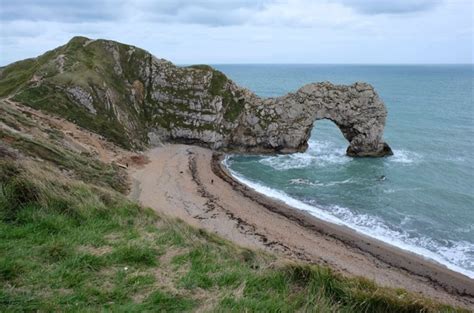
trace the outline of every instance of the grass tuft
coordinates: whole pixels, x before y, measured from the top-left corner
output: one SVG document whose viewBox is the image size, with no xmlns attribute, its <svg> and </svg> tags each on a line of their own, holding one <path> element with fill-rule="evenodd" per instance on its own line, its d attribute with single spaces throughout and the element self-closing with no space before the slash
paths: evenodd
<svg viewBox="0 0 474 313">
<path fill-rule="evenodd" d="M 153 266 L 157 265 L 157 254 L 156 250 L 150 247 L 137 245 L 129 245 L 122 246 L 116 249 L 111 256 L 114 261 L 119 264 L 129 264 L 138 265 Z"/>
</svg>

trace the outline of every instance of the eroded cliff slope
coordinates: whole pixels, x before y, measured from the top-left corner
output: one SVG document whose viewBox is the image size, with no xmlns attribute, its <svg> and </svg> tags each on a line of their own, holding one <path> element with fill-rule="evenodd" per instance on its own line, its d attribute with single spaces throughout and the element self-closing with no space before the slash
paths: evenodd
<svg viewBox="0 0 474 313">
<path fill-rule="evenodd" d="M 319 119 L 329 119 L 336 123 L 349 143 L 347 154 L 353 156 L 382 156 L 392 154 L 389 146 L 383 142 L 383 131 L 387 114 L 384 104 L 370 85 L 361 82 L 350 86 L 336 85 L 326 82 L 306 85 L 297 91 L 281 97 L 264 99 L 237 85 L 222 73 L 206 65 L 178 67 L 139 48 L 107 40 L 93 40 L 82 37 L 74 37 L 70 42 L 38 57 L 14 63 L 0 70 L 0 97 L 8 97 L 15 101 L 62 116 L 81 126 L 103 135 L 110 140 L 126 148 L 136 149 L 165 142 L 183 142 L 199 144 L 215 149 L 227 151 L 262 153 L 287 153 L 305 150 L 313 123 Z"/>
</svg>

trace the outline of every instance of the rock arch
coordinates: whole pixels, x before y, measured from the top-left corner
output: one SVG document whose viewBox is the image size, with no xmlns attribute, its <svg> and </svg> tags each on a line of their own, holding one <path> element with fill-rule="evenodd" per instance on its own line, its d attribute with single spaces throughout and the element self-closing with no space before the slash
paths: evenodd
<svg viewBox="0 0 474 313">
<path fill-rule="evenodd" d="M 392 154 L 391 148 L 383 140 L 383 133 L 387 112 L 384 105 L 371 85 L 364 83 L 356 83 L 350 86 L 342 85 L 334 85 L 327 82 L 306 85 L 297 91 L 278 98 L 260 99 L 253 105 L 247 106 L 240 124 L 235 133 L 232 142 L 229 146 L 236 145 L 245 151 L 256 152 L 272 151 L 286 153 L 303 151 L 307 148 L 307 144 L 313 124 L 317 120 L 328 119 L 335 123 L 349 143 L 347 155 L 357 157 L 378 157 Z"/>
</svg>

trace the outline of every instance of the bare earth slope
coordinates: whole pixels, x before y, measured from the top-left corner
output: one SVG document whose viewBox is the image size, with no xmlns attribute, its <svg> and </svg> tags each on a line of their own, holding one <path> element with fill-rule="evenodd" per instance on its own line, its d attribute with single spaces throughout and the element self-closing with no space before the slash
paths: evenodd
<svg viewBox="0 0 474 313">
<path fill-rule="evenodd" d="M 380 260 L 371 253 L 364 252 L 355 245 L 351 245 L 331 236 L 324 235 L 308 227 L 302 227 L 298 221 L 273 212 L 250 198 L 243 195 L 220 177 L 215 174 L 211 168 L 212 151 L 199 147 L 183 145 L 167 145 L 152 150 L 147 153 L 150 162 L 140 169 L 131 169 L 130 173 L 134 180 L 130 197 L 160 212 L 181 218 L 189 223 L 217 233 L 226 238 L 245 246 L 262 248 L 276 252 L 287 258 L 328 265 L 344 274 L 362 276 L 369 278 L 384 286 L 406 289 L 448 303 L 470 307 L 474 305 L 472 296 L 462 295 L 462 290 L 454 291 L 455 287 L 472 294 L 474 287 L 474 281 L 413 255 L 402 253 L 401 258 L 416 262 L 420 273 L 429 268 L 435 268 L 441 278 L 436 282 Z M 378 249 L 378 254 L 384 254 L 385 259 L 400 257 L 398 249 L 391 251 L 389 246 Z M 442 288 L 444 278 L 444 288 L 450 289 L 451 293 Z M 373 246 L 381 243 L 373 240 Z M 319 225 L 320 230 L 326 226 Z"/>
</svg>

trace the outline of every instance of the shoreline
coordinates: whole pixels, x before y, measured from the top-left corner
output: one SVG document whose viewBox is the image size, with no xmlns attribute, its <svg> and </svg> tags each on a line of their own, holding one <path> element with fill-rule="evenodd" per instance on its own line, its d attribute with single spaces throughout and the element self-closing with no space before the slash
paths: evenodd
<svg viewBox="0 0 474 313">
<path fill-rule="evenodd" d="M 400 241 L 392 242 L 390 237 L 386 236 L 379 236 L 363 229 L 359 229 L 354 225 L 319 209 L 318 207 L 313 206 L 291 196 L 280 190 L 266 186 L 263 184 L 254 182 L 250 180 L 229 168 L 226 162 L 227 154 L 223 162 L 223 167 L 233 179 L 249 188 L 266 197 L 277 200 L 290 207 L 303 212 L 308 212 L 310 216 L 336 226 L 350 229 L 358 234 L 377 240 L 391 246 L 402 250 L 407 253 L 414 254 L 434 263 L 474 280 L 474 272 L 466 270 L 460 267 L 439 259 L 439 256 L 428 250 L 423 252 L 424 248 L 410 245 Z"/>
<path fill-rule="evenodd" d="M 279 200 L 265 196 L 238 181 L 229 172 L 221 162 L 224 155 L 201 147 L 182 145 L 166 145 L 145 152 L 150 162 L 142 167 L 128 169 L 134 182 L 129 197 L 162 213 L 179 218 L 193 225 L 215 233 L 242 246 L 267 250 L 277 254 L 286 259 L 295 260 L 327 266 L 345 275 L 366 277 L 382 286 L 405 289 L 439 301 L 468 308 L 474 308 L 474 280 L 418 255 L 360 233 L 343 225 L 338 225 L 319 219 L 312 215 L 299 209 L 291 207 Z"/>
<path fill-rule="evenodd" d="M 223 179 L 244 196 L 249 198 L 273 212 L 296 222 L 303 227 L 307 228 L 327 236 L 329 236 L 363 252 L 368 253 L 374 257 L 392 266 L 405 270 L 411 274 L 427 278 L 434 283 L 438 284 L 448 292 L 464 296 L 474 297 L 474 280 L 463 274 L 450 269 L 444 265 L 433 260 L 425 258 L 413 252 L 405 250 L 370 236 L 361 233 L 345 225 L 339 225 L 326 221 L 299 209 L 290 206 L 279 199 L 272 198 L 255 190 L 236 179 L 223 164 L 225 154 L 213 153 L 211 168 L 215 174 Z"/>
</svg>

